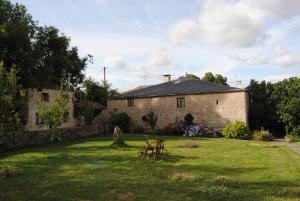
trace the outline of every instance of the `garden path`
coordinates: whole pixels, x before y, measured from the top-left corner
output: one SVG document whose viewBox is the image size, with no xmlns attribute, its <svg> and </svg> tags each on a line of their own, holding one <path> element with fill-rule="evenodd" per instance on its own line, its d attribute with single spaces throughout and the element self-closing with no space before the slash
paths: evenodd
<svg viewBox="0 0 300 201">
<path fill-rule="evenodd" d="M 278 142 L 289 149 L 299 154 L 300 154 L 300 146 L 294 143 L 289 143 L 287 142 L 283 139 L 275 139 L 276 142 Z"/>
</svg>

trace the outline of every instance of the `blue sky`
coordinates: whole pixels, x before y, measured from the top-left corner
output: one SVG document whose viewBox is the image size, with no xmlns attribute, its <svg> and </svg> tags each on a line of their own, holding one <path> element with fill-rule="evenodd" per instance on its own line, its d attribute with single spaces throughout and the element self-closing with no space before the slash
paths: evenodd
<svg viewBox="0 0 300 201">
<path fill-rule="evenodd" d="M 140 85 L 146 85 L 162 82 L 162 74 L 171 74 L 174 79 L 188 72 L 201 76 L 206 72 L 220 73 L 228 77 L 230 85 L 235 86 L 236 80 L 242 80 L 243 86 L 247 85 L 251 79 L 274 81 L 281 80 L 287 77 L 300 75 L 300 0 L 184 0 L 85 0 L 53 0 L 49 1 L 39 0 L 16 0 L 11 1 L 24 4 L 40 25 L 55 26 L 72 39 L 72 45 L 78 46 L 81 56 L 92 54 L 94 58 L 94 63 L 89 65 L 85 74 L 98 81 L 103 78 L 102 67 L 107 65 L 107 77 L 114 87 L 124 90 L 130 89 Z"/>
</svg>

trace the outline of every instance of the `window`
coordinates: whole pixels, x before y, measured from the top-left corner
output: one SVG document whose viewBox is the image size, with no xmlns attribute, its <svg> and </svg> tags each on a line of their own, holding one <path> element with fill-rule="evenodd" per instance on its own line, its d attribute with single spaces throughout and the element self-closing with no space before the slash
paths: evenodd
<svg viewBox="0 0 300 201">
<path fill-rule="evenodd" d="M 45 102 L 49 102 L 49 93 L 41 93 L 41 101 Z"/>
<path fill-rule="evenodd" d="M 185 107 L 185 98 L 181 97 L 182 98 L 177 98 L 177 106 L 178 108 L 182 108 Z"/>
<path fill-rule="evenodd" d="M 134 99 L 132 98 L 128 99 L 127 100 L 128 107 L 133 107 L 134 105 Z"/>
<path fill-rule="evenodd" d="M 218 99 L 217 101 L 216 99 L 216 105 L 220 104 L 219 103 Z"/>
<path fill-rule="evenodd" d="M 37 114 L 39 113 L 36 113 L 36 124 L 39 125 L 44 124 L 44 120 Z"/>
</svg>

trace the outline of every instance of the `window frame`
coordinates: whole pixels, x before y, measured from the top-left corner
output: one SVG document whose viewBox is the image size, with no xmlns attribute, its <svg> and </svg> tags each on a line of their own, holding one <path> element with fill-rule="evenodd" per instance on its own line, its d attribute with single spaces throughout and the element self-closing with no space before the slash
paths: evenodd
<svg viewBox="0 0 300 201">
<path fill-rule="evenodd" d="M 41 93 L 41 101 L 44 102 L 50 102 L 50 94 L 48 93 Z"/>
<path fill-rule="evenodd" d="M 177 97 L 176 101 L 177 99 L 177 108 L 185 108 L 185 97 Z"/>
<path fill-rule="evenodd" d="M 127 101 L 127 106 L 130 107 L 134 107 L 134 98 L 128 98 Z"/>
<path fill-rule="evenodd" d="M 36 125 L 44 125 L 45 124 L 43 118 L 41 118 L 38 114 L 37 112 L 36 114 Z"/>
</svg>

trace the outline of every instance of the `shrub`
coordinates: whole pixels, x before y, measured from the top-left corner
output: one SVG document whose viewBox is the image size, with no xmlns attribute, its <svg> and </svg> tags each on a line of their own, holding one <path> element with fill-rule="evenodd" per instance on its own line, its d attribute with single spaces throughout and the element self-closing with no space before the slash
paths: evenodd
<svg viewBox="0 0 300 201">
<path fill-rule="evenodd" d="M 112 146 L 121 147 L 126 145 L 123 137 L 123 133 L 121 129 L 119 127 L 115 127 L 114 129 L 113 138 L 113 142 Z"/>
<path fill-rule="evenodd" d="M 111 130 L 112 130 L 116 127 L 118 127 L 125 132 L 128 132 L 130 127 L 130 118 L 128 114 L 124 112 L 122 113 L 111 113 L 111 116 L 109 122 L 110 122 Z"/>
<path fill-rule="evenodd" d="M 194 119 L 194 117 L 189 113 L 185 115 L 184 120 L 186 125 L 188 126 L 192 124 Z"/>
<path fill-rule="evenodd" d="M 254 131 L 253 139 L 255 140 L 262 141 L 272 141 L 273 139 L 273 137 L 271 133 L 267 130 L 264 130 L 263 128 L 259 131 Z"/>
<path fill-rule="evenodd" d="M 223 133 L 226 138 L 243 139 L 251 139 L 252 134 L 249 130 L 244 122 L 236 120 L 236 121 L 232 123 L 227 125 L 223 130 Z"/>
<path fill-rule="evenodd" d="M 143 122 L 149 125 L 153 132 L 155 131 L 157 120 L 158 122 L 158 118 L 157 115 L 153 112 L 149 112 L 145 115 L 141 117 L 143 118 L 141 118 Z"/>
<path fill-rule="evenodd" d="M 219 129 L 215 128 L 214 128 L 208 127 L 210 128 L 205 128 L 203 133 L 202 136 L 207 137 L 214 137 L 216 138 L 223 137 L 222 133 Z"/>
<path fill-rule="evenodd" d="M 288 134 L 286 135 L 285 136 L 285 140 L 290 143 L 298 141 L 300 141 L 300 137 L 297 136 L 292 134 Z"/>
<path fill-rule="evenodd" d="M 290 134 L 292 134 L 292 135 L 300 137 L 300 125 L 299 125 L 293 129 Z"/>
<path fill-rule="evenodd" d="M 0 181 L 2 181 L 10 177 L 15 176 L 18 172 L 18 168 L 17 168 L 13 166 L 6 165 L 4 166 L 0 166 Z"/>
</svg>

